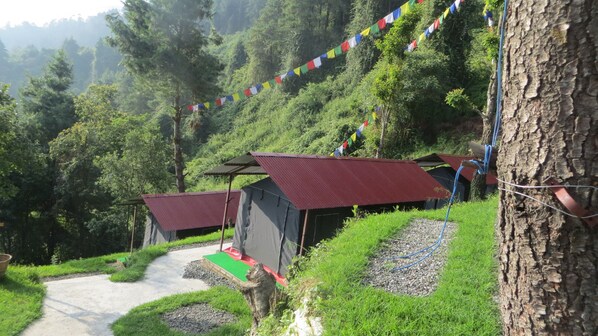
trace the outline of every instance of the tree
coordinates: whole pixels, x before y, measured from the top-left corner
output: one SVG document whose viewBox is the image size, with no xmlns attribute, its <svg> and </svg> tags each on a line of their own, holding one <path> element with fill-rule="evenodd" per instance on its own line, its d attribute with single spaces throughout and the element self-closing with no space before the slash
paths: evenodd
<svg viewBox="0 0 598 336">
<path fill-rule="evenodd" d="M 498 156 L 498 175 L 508 183 L 537 186 L 546 184 L 545 179 L 554 178 L 561 184 L 596 186 L 598 173 L 598 113 L 596 60 L 598 56 L 598 3 L 593 0 L 551 2 L 540 11 L 533 2 L 511 3 L 507 9 L 504 55 L 504 106 L 502 120 L 501 146 Z M 500 305 L 505 335 L 598 335 L 598 227 L 589 225 L 585 220 L 563 214 L 569 211 L 556 200 L 551 189 L 523 189 L 503 184 L 500 199 L 498 230 L 500 242 Z M 598 193 L 591 188 L 572 188 L 566 188 L 580 206 L 595 215 L 598 211 Z M 514 190 L 531 197 L 524 197 Z"/>
<path fill-rule="evenodd" d="M 182 134 L 181 127 L 185 109 L 182 102 L 186 99 L 196 101 L 208 98 L 216 92 L 215 80 L 222 67 L 217 59 L 207 52 L 206 48 L 212 41 L 202 29 L 202 21 L 211 18 L 212 0 L 179 0 L 175 1 L 165 0 L 125 0 L 124 5 L 124 18 L 112 13 L 106 17 L 113 36 L 108 39 L 111 46 L 118 48 L 123 55 L 124 64 L 128 70 L 139 77 L 144 79 L 148 87 L 152 87 L 164 97 L 170 99 L 172 103 L 174 162 L 177 188 L 179 192 L 185 192 L 183 151 L 181 146 Z"/>
</svg>

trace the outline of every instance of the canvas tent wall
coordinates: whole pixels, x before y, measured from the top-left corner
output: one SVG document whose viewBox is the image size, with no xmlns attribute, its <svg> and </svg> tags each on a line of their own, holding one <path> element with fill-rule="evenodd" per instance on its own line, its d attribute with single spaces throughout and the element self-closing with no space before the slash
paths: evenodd
<svg viewBox="0 0 598 336">
<path fill-rule="evenodd" d="M 171 241 L 216 230 L 221 227 L 226 199 L 226 192 L 220 191 L 216 192 L 164 194 L 143 195 L 143 200 L 150 211 L 146 224 L 143 246 Z M 240 191 L 232 190 L 229 197 L 229 205 L 225 220 L 234 223 L 238 206 Z"/>
<path fill-rule="evenodd" d="M 448 192 L 412 161 L 405 161 L 374 159 L 344 158 L 270 153 L 250 153 L 231 160 L 205 174 L 208 175 L 227 175 L 231 177 L 237 174 L 266 174 L 270 177 L 242 189 L 233 247 L 243 256 L 248 256 L 268 266 L 272 271 L 284 276 L 293 257 L 303 251 L 300 246 L 307 247 L 331 236 L 352 213 L 353 204 L 371 210 L 402 204 L 409 206 L 422 206 L 427 199 L 448 197 Z"/>
</svg>

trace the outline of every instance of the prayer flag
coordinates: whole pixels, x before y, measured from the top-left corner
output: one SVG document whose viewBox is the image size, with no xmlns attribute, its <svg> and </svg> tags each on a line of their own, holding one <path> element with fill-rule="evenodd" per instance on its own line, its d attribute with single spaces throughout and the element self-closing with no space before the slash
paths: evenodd
<svg viewBox="0 0 598 336">
<path fill-rule="evenodd" d="M 358 129 L 358 130 L 360 133 L 363 132 L 364 129 L 366 125 L 362 123 Z"/>
<path fill-rule="evenodd" d="M 315 67 L 317 68 L 321 67 L 322 63 L 321 61 L 321 57 L 318 57 L 313 60 L 313 62 Z"/>
<path fill-rule="evenodd" d="M 348 142 L 348 146 L 352 146 L 353 145 L 353 141 L 352 138 L 350 138 L 346 141 Z"/>
<path fill-rule="evenodd" d="M 375 25 L 370 26 L 370 30 L 371 34 L 375 34 L 374 35 L 379 33 L 380 31 L 379 26 L 377 24 L 373 24 Z"/>
<path fill-rule="evenodd" d="M 236 93 L 232 95 L 233 101 L 239 101 L 241 99 L 238 93 Z"/>
<path fill-rule="evenodd" d="M 439 24 L 441 25 L 442 24 L 444 19 L 444 15 L 441 15 L 439 18 Z"/>
<path fill-rule="evenodd" d="M 403 16 L 404 15 L 410 12 L 410 4 L 408 3 L 404 3 L 400 8 L 400 12 Z"/>
<path fill-rule="evenodd" d="M 368 36 L 370 33 L 370 27 L 367 28 L 360 33 L 363 36 Z"/>
<path fill-rule="evenodd" d="M 263 83 L 262 84 L 263 88 L 266 89 L 270 89 L 271 87 L 269 82 L 265 82 Z"/>
<path fill-rule="evenodd" d="M 415 0 L 409 0 L 409 5 L 412 6 L 415 4 Z"/>
<path fill-rule="evenodd" d="M 232 95 L 228 95 L 227 97 L 226 95 L 226 100 L 229 101 L 233 102 L 234 100 Z"/>
<path fill-rule="evenodd" d="M 393 22 L 397 20 L 401 15 L 401 10 L 402 9 L 398 8 L 392 13 L 393 15 Z"/>
<path fill-rule="evenodd" d="M 369 125 L 369 121 L 367 120 L 365 120 L 363 124 L 363 125 L 367 127 Z"/>
<path fill-rule="evenodd" d="M 298 67 L 294 69 L 293 72 L 298 76 L 302 75 L 301 74 L 301 67 Z"/>
<path fill-rule="evenodd" d="M 198 108 L 204 109 L 206 107 L 204 103 L 200 103 L 199 105 L 198 103 Z"/>
<path fill-rule="evenodd" d="M 334 49 L 334 53 L 338 56 L 338 55 L 342 55 L 343 52 L 342 47 L 340 44 L 339 46 L 338 46 Z"/>
<path fill-rule="evenodd" d="M 459 9 L 460 4 L 461 0 L 456 0 L 454 4 L 455 4 L 456 9 Z"/>
<path fill-rule="evenodd" d="M 394 22 L 394 18 L 393 13 L 390 13 L 384 17 L 384 19 L 387 25 L 388 24 L 392 24 Z"/>
<path fill-rule="evenodd" d="M 239 98 L 239 100 L 244 100 L 246 97 L 244 93 L 244 90 L 241 90 L 237 92 L 237 94 Z"/>
<path fill-rule="evenodd" d="M 244 90 L 244 95 L 247 97 L 251 96 L 252 93 L 251 92 L 249 88 Z"/>
<path fill-rule="evenodd" d="M 204 103 L 205 107 L 208 109 L 209 109 L 211 105 L 209 102 L 205 102 L 207 103 Z"/>
<path fill-rule="evenodd" d="M 348 51 L 350 48 L 349 43 L 348 41 L 344 41 L 341 45 L 341 49 L 343 53 L 349 52 Z"/>
<path fill-rule="evenodd" d="M 303 64 L 300 68 L 301 74 L 303 74 L 307 73 L 309 69 L 308 70 L 308 66 L 307 64 Z"/>
<path fill-rule="evenodd" d="M 338 149 L 339 148 L 335 149 L 334 154 L 335 157 L 339 157 L 340 155 L 340 153 Z"/>
<path fill-rule="evenodd" d="M 428 30 L 430 34 L 434 32 L 435 28 L 434 22 L 433 24 L 431 24 L 428 28 Z"/>
<path fill-rule="evenodd" d="M 342 147 L 345 149 L 348 147 L 348 142 L 346 139 L 343 143 Z"/>
<path fill-rule="evenodd" d="M 421 40 L 422 41 L 426 39 L 426 34 L 424 33 L 422 33 L 419 37 L 418 44 Z"/>
<path fill-rule="evenodd" d="M 355 133 L 353 133 L 351 137 L 351 139 L 355 142 L 357 139 L 357 134 Z"/>
<path fill-rule="evenodd" d="M 283 80 L 287 77 L 287 73 L 283 73 L 285 74 L 282 74 L 279 76 L 281 81 L 281 84 Z"/>
<path fill-rule="evenodd" d="M 448 15 L 450 11 L 450 10 L 448 7 L 445 11 L 443 16 L 444 16 L 445 19 Z"/>
<path fill-rule="evenodd" d="M 337 149 L 341 155 L 343 154 L 344 150 L 343 145 L 342 145 Z"/>
<path fill-rule="evenodd" d="M 437 18 L 434 22 L 434 28 L 437 29 L 438 29 L 440 24 L 440 20 L 438 19 Z"/>
<path fill-rule="evenodd" d="M 376 112 L 373 112 L 372 114 L 373 120 L 377 120 L 378 116 Z"/>
<path fill-rule="evenodd" d="M 188 105 L 187 108 L 189 111 L 193 111 L 194 110 L 194 106 L 192 105 Z"/>
<path fill-rule="evenodd" d="M 357 137 L 361 137 L 361 135 L 362 131 L 360 129 L 362 128 L 360 127 L 361 128 L 357 130 L 355 134 L 356 134 Z"/>
<path fill-rule="evenodd" d="M 287 77 L 291 77 L 295 76 L 295 74 L 294 70 L 292 70 L 287 73 Z"/>
<path fill-rule="evenodd" d="M 385 29 L 386 25 L 386 22 L 384 18 L 382 19 L 380 19 L 377 23 L 378 26 L 380 30 L 381 30 Z"/>
<path fill-rule="evenodd" d="M 455 4 L 454 3 L 449 7 L 450 13 L 454 13 L 456 10 Z"/>
<path fill-rule="evenodd" d="M 252 95 L 256 95 L 258 92 L 257 88 L 254 86 L 250 88 L 250 91 Z"/>
<path fill-rule="evenodd" d="M 349 46 L 350 48 L 354 48 L 357 44 L 355 36 L 351 37 L 348 41 Z"/>
<path fill-rule="evenodd" d="M 256 84 L 256 86 L 255 86 L 258 91 L 258 92 L 262 90 L 263 88 L 262 84 Z"/>
<path fill-rule="evenodd" d="M 322 59 L 327 59 L 328 58 L 327 53 L 322 54 L 319 58 Z"/>
<path fill-rule="evenodd" d="M 335 56 L 335 50 L 333 49 L 331 50 L 329 50 L 326 55 L 327 55 L 328 60 L 329 59 L 331 59 L 335 58 L 336 54 Z"/>
<path fill-rule="evenodd" d="M 216 103 L 216 106 L 221 106 L 222 104 L 222 102 L 220 98 L 218 99 L 217 99 L 215 103 Z"/>
<path fill-rule="evenodd" d="M 276 83 L 281 84 L 282 84 L 282 78 L 284 77 L 280 76 L 276 76 L 278 77 L 274 77 L 276 78 L 274 79 Z M 286 77 L 286 74 L 283 75 Z"/>
<path fill-rule="evenodd" d="M 307 64 L 307 68 L 308 70 L 312 70 L 316 68 L 316 67 L 313 60 L 309 61 Z"/>
<path fill-rule="evenodd" d="M 276 81 L 277 80 L 273 79 L 269 81 L 268 82 L 271 88 L 275 87 L 276 85 Z"/>
<path fill-rule="evenodd" d="M 355 35 L 356 44 L 359 44 L 361 42 L 362 38 L 362 37 L 361 33 L 359 33 Z"/>
<path fill-rule="evenodd" d="M 426 38 L 429 37 L 430 33 L 431 32 L 427 29 L 426 29 L 423 34 L 424 34 Z"/>
</svg>

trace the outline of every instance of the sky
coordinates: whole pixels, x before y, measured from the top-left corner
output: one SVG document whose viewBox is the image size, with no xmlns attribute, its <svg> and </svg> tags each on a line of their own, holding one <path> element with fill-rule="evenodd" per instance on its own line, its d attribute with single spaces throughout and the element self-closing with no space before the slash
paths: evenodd
<svg viewBox="0 0 598 336">
<path fill-rule="evenodd" d="M 67 18 L 85 18 L 116 8 L 122 8 L 121 0 L 1 0 L 0 9 L 0 28 L 4 27 L 8 25 L 13 26 L 18 25 L 26 21 L 38 26 L 42 26 L 52 21 Z"/>
</svg>

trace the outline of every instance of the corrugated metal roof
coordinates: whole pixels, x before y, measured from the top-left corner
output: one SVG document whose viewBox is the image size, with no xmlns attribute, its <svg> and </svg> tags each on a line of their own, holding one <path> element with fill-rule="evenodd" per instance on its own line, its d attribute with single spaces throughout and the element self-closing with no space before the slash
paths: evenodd
<svg viewBox="0 0 598 336">
<path fill-rule="evenodd" d="M 379 205 L 423 201 L 429 199 L 446 198 L 449 192 L 445 189 L 413 161 L 406 161 L 375 159 L 366 159 L 345 157 L 337 158 L 326 156 L 310 156 L 251 152 L 257 162 L 298 209 L 317 209 L 341 207 L 356 205 Z"/>
<path fill-rule="evenodd" d="M 453 155 L 438 153 L 434 153 L 414 160 L 422 167 L 433 167 L 444 164 L 448 164 L 456 171 L 460 166 L 462 161 L 472 160 L 475 159 L 473 156 L 465 156 Z M 465 167 L 461 172 L 461 176 L 471 182 L 472 181 L 475 169 L 469 167 Z M 497 184 L 496 177 L 492 174 L 488 173 L 486 177 L 486 183 L 489 185 L 493 185 Z"/>
<path fill-rule="evenodd" d="M 212 227 L 222 225 L 222 219 L 226 196 L 226 191 L 220 192 L 185 193 L 171 194 L 158 194 L 142 195 L 144 201 L 161 226 L 165 231 L 169 231 L 190 229 Z M 236 217 L 240 194 L 240 190 L 231 190 L 229 205 L 227 213 L 227 221 L 229 217 L 234 221 Z"/>
</svg>

